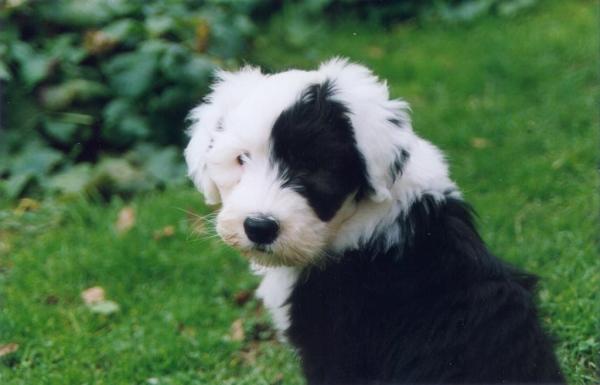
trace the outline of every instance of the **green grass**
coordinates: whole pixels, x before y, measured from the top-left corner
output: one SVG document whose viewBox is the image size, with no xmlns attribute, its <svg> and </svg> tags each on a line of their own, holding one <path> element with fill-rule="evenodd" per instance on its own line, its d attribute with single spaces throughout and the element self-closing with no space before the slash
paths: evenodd
<svg viewBox="0 0 600 385">
<path fill-rule="evenodd" d="M 257 43 L 255 61 L 272 69 L 315 66 L 321 59 L 340 54 L 368 65 L 389 82 L 393 95 L 407 99 L 413 107 L 415 130 L 447 152 L 453 176 L 480 214 L 480 228 L 491 249 L 508 260 L 542 276 L 540 302 L 546 324 L 557 337 L 559 358 L 571 384 L 598 384 L 596 361 L 599 354 L 597 289 L 600 284 L 600 266 L 596 241 L 598 205 L 596 163 L 598 117 L 595 106 L 598 94 L 596 20 L 592 1 L 544 1 L 534 10 L 511 19 L 488 18 L 469 25 L 450 26 L 403 24 L 389 31 L 359 24 L 343 24 L 320 36 L 309 49 L 295 50 L 281 43 L 276 30 L 265 34 Z M 235 298 L 257 286 L 244 260 L 214 238 L 203 239 L 194 234 L 186 210 L 207 213 L 198 195 L 189 188 L 141 196 L 128 203 L 117 199 L 106 205 L 83 200 L 43 201 L 37 210 L 19 214 L 8 201 L 0 213 L 0 344 L 19 343 L 19 350 L 0 358 L 0 384 L 301 384 L 296 357 L 284 346 L 275 341 L 265 326 L 268 318 L 254 299 L 238 306 Z M 120 304 L 121 311 L 109 316 L 90 313 L 80 298 L 81 291 L 94 285 L 105 287 L 108 298 Z M 136 223 L 129 232 L 119 235 L 113 226 L 121 209 L 128 205 L 136 209 Z M 242 319 L 246 337 L 240 341 L 231 337 L 231 324 Z M 154 233 L 173 225 L 174 235 L 155 239 Z"/>
</svg>

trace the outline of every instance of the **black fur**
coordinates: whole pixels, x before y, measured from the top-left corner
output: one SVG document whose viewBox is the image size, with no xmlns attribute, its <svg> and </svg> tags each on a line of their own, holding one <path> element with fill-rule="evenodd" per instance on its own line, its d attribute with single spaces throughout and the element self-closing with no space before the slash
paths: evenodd
<svg viewBox="0 0 600 385">
<path fill-rule="evenodd" d="M 541 329 L 534 300 L 535 278 L 503 263 L 488 251 L 477 232 L 473 222 L 471 210 L 463 201 L 450 197 L 440 202 L 426 195 L 413 204 L 408 214 L 397 219 L 401 240 L 396 247 L 384 252 L 380 240 L 376 239 L 360 249 L 348 250 L 323 268 L 312 268 L 301 275 L 289 299 L 291 325 L 286 334 L 299 351 L 308 384 L 450 384 L 483 383 L 487 384 L 564 383 L 549 339 Z"/>
<path fill-rule="evenodd" d="M 390 168 L 390 175 L 392 176 L 392 180 L 395 182 L 397 178 L 401 176 L 407 161 L 408 161 L 410 154 L 404 149 L 398 149 L 393 162 Z"/>
<path fill-rule="evenodd" d="M 305 197 L 320 219 L 326 222 L 332 218 L 348 195 L 356 191 L 358 200 L 370 190 L 364 160 L 357 148 L 347 109 L 344 105 L 331 99 L 335 91 L 334 85 L 330 80 L 323 83 L 311 85 L 303 93 L 296 103 L 281 113 L 274 125 L 271 135 L 272 150 L 271 154 L 272 162 L 277 165 L 287 185 L 292 187 Z"/>
</svg>

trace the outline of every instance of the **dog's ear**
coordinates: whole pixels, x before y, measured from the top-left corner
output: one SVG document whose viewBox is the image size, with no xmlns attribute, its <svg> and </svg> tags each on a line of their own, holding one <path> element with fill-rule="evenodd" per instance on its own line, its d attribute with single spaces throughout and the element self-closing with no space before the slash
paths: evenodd
<svg viewBox="0 0 600 385">
<path fill-rule="evenodd" d="M 335 91 L 332 97 L 346 105 L 350 112 L 349 116 L 353 126 L 357 146 L 365 160 L 370 185 L 372 190 L 371 199 L 377 202 L 391 199 L 393 186 L 401 177 L 404 167 L 410 156 L 410 149 L 413 137 L 408 104 L 402 100 L 390 99 L 387 84 L 381 81 L 368 69 L 361 65 L 351 63 L 344 59 L 336 58 L 321 65 L 319 69 L 326 79 L 332 81 Z"/>
<path fill-rule="evenodd" d="M 184 153 L 188 169 L 188 175 L 205 198 L 207 204 L 217 204 L 222 200 L 217 186 L 206 171 L 206 161 L 208 153 L 212 149 L 215 133 L 222 129 L 222 120 L 229 110 L 237 105 L 249 91 L 253 89 L 263 76 L 258 68 L 250 67 L 245 67 L 236 72 L 216 71 L 215 80 L 211 87 L 211 92 L 205 97 L 204 102 L 190 112 L 188 119 L 191 123 L 188 132 L 190 139 Z"/>
</svg>

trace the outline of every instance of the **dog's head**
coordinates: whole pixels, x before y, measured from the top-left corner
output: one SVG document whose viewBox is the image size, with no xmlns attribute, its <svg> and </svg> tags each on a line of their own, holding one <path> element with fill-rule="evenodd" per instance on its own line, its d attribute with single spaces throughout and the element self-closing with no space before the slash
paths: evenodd
<svg viewBox="0 0 600 385">
<path fill-rule="evenodd" d="M 217 218 L 217 231 L 225 242 L 239 249 L 260 264 L 302 266 L 318 263 L 326 253 L 338 229 L 356 213 L 357 207 L 366 202 L 382 202 L 391 199 L 393 185 L 401 174 L 409 152 L 411 127 L 404 102 L 390 99 L 387 86 L 381 82 L 365 67 L 337 59 L 324 63 L 317 71 L 289 71 L 267 76 L 254 68 L 245 68 L 236 73 L 220 72 L 206 101 L 191 112 L 190 142 L 185 151 L 190 176 L 209 204 L 223 203 Z"/>
</svg>

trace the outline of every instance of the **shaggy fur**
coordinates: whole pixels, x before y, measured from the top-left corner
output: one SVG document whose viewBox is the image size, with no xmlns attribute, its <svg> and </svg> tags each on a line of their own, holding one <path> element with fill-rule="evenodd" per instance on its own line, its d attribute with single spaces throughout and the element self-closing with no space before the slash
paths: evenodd
<svg viewBox="0 0 600 385">
<path fill-rule="evenodd" d="M 315 71 L 290 71 L 266 76 L 257 69 L 247 67 L 236 73 L 221 72 L 208 99 L 191 113 L 191 139 L 185 153 L 190 176 L 209 203 L 223 203 L 217 218 L 217 230 L 225 242 L 247 254 L 263 280 L 257 292 L 271 312 L 281 337 L 297 349 L 308 384 L 369 384 L 564 383 L 549 339 L 541 328 L 534 300 L 535 277 L 509 266 L 490 253 L 476 231 L 471 210 L 448 175 L 448 168 L 440 150 L 413 133 L 404 101 L 390 99 L 386 85 L 364 67 L 335 58 Z"/>
</svg>

